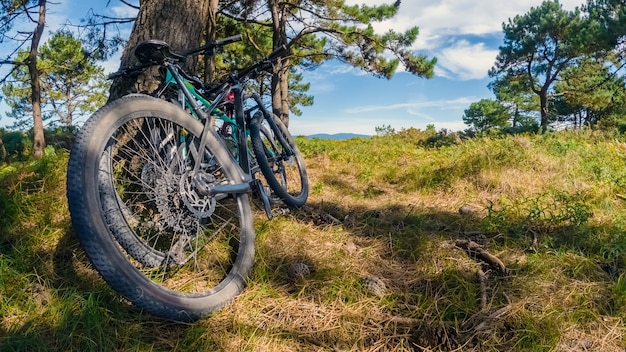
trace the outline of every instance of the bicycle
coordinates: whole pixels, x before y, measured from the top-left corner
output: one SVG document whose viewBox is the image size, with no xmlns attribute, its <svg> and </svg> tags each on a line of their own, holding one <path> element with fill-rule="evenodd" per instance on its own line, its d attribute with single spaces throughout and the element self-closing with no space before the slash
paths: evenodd
<svg viewBox="0 0 626 352">
<path fill-rule="evenodd" d="M 255 93 L 243 97 L 243 101 L 250 101 L 252 105 L 244 111 L 246 129 L 239 130 L 237 126 L 245 125 L 234 118 L 234 97 L 232 86 L 240 85 L 243 78 L 250 79 L 266 69 L 271 60 L 264 59 L 213 87 L 207 87 L 197 78 L 186 73 L 177 65 L 165 64 L 166 72 L 164 81 L 153 95 L 162 98 L 169 98 L 187 109 L 197 117 L 195 111 L 199 108 L 193 105 L 193 100 L 200 104 L 200 109 L 208 110 L 223 124 L 215 129 L 229 144 L 236 158 L 239 154 L 239 139 L 249 137 L 248 158 L 251 163 L 251 174 L 255 176 L 259 170 L 267 182 L 263 189 L 269 190 L 288 206 L 297 207 L 304 205 L 308 196 L 308 181 L 303 157 L 299 151 L 293 138 L 280 119 L 266 109 L 259 95 Z M 135 53 L 149 64 L 155 59 L 149 58 L 152 47 L 166 44 L 159 41 L 147 41 L 138 45 Z M 144 64 L 119 73 L 117 75 L 127 74 L 144 69 Z M 222 39 L 221 43 L 229 43 L 241 39 L 240 35 Z M 275 53 L 279 53 L 285 49 L 280 48 Z M 187 91 L 182 90 L 183 85 Z"/>
<path fill-rule="evenodd" d="M 246 138 L 238 138 L 236 154 L 231 151 L 214 126 L 216 106 L 200 104 L 194 97 L 189 86 L 198 83 L 175 70 L 187 56 L 203 52 L 209 53 L 238 38 L 230 37 L 186 52 L 173 52 L 164 42 L 153 42 L 135 54 L 144 66 L 159 64 L 171 68 L 179 90 L 188 99 L 183 106 L 144 94 L 131 94 L 108 103 L 93 114 L 84 124 L 71 151 L 67 174 L 67 194 L 73 228 L 79 241 L 96 270 L 113 289 L 137 306 L 155 315 L 178 321 L 192 321 L 220 309 L 241 292 L 253 264 L 255 233 L 249 195 L 254 193 L 262 199 L 267 212 L 269 200 L 262 184 L 253 175 Z M 257 145 L 255 128 L 260 120 L 259 114 L 250 115 L 254 110 L 261 111 L 267 121 L 268 112 L 256 98 L 257 106 L 245 111 L 242 80 L 271 63 L 285 48 L 280 48 L 257 63 L 227 78 L 214 101 L 220 103 L 227 94 L 233 93 L 233 108 L 238 136 L 245 136 L 247 119 L 250 123 L 250 139 Z M 271 156 L 269 144 L 279 144 L 289 151 L 291 136 L 278 134 L 262 147 L 267 156 Z M 190 112 L 184 110 L 185 105 L 192 107 Z"/>
</svg>

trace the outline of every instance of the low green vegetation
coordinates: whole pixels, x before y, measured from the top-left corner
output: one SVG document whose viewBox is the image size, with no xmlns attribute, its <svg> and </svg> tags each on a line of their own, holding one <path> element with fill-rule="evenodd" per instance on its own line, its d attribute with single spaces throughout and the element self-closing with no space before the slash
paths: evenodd
<svg viewBox="0 0 626 352">
<path fill-rule="evenodd" d="M 131 306 L 107 286 L 93 270 L 73 236 L 64 191 L 67 150 L 50 148 L 41 160 L 22 159 L 0 164 L 0 351 L 163 351 L 329 351 L 333 350 L 390 351 L 437 350 L 488 351 L 620 351 L 626 343 L 626 136 L 588 131 L 509 136 L 487 136 L 467 140 L 411 129 L 365 139 L 335 140 L 297 138 L 306 158 L 311 188 L 310 201 L 303 209 L 288 211 L 268 222 L 259 209 L 256 261 L 247 289 L 221 312 L 192 324 L 178 324 L 158 319 Z M 312 273 L 294 281 L 287 272 L 294 261 L 307 263 Z"/>
</svg>

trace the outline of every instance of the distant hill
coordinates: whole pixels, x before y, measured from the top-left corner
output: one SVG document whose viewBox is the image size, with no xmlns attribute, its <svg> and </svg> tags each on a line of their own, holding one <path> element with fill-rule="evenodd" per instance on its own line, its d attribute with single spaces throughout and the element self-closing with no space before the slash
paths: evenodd
<svg viewBox="0 0 626 352">
<path fill-rule="evenodd" d="M 305 136 L 308 138 L 332 139 L 337 140 L 342 140 L 354 138 L 367 138 L 372 137 L 369 135 L 349 133 L 348 133 L 326 134 L 322 133 L 320 134 L 316 134 Z"/>
</svg>

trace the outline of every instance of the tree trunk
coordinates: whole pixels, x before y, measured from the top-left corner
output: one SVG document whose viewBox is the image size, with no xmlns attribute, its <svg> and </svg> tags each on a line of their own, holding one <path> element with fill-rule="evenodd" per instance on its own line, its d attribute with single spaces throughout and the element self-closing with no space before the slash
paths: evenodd
<svg viewBox="0 0 626 352">
<path fill-rule="evenodd" d="M 289 93 L 288 89 L 289 75 L 289 66 L 290 62 L 288 58 L 281 58 L 276 63 L 273 69 L 271 83 L 272 105 L 273 113 L 278 116 L 288 128 L 289 123 Z M 279 0 L 269 0 L 268 3 L 272 15 L 273 35 L 273 50 L 288 43 L 286 31 L 286 17 L 284 13 L 285 9 L 280 4 Z"/>
<path fill-rule="evenodd" d="M 289 59 L 285 58 L 281 58 L 275 64 L 271 82 L 272 100 L 272 105 L 274 114 L 279 117 L 284 124 L 288 127 L 289 123 L 289 92 L 288 88 L 289 74 Z"/>
<path fill-rule="evenodd" d="M 168 43 L 173 50 L 181 50 L 199 47 L 201 43 L 202 35 L 205 28 L 209 10 L 209 1 L 187 0 L 140 0 L 140 9 L 129 39 L 121 58 L 121 67 L 126 67 L 135 64 L 134 49 L 140 42 L 151 39 L 163 40 Z M 149 93 L 158 87 L 160 80 L 157 69 L 148 70 L 137 78 L 131 77 L 121 77 L 113 82 L 110 91 L 109 101 L 116 99 L 124 95 L 135 92 Z M 187 61 L 185 69 L 194 75 L 197 61 L 197 56 Z"/>
<path fill-rule="evenodd" d="M 547 91 L 546 89 L 542 89 L 539 93 L 540 103 L 540 113 L 541 119 L 540 123 L 541 131 L 544 132 L 547 130 L 548 124 L 548 96 Z"/>
<path fill-rule="evenodd" d="M 71 84 L 67 84 L 67 88 L 65 92 L 67 108 L 67 113 L 65 116 L 65 118 L 61 118 L 61 122 L 66 126 L 72 126 L 73 124 L 74 99 L 73 98 L 72 92 L 70 88 Z"/>
<path fill-rule="evenodd" d="M 217 23 L 217 19 L 218 9 L 219 0 L 208 0 L 208 13 L 205 32 L 206 36 L 205 42 L 210 42 L 216 40 Z M 204 82 L 207 83 L 214 81 L 215 77 L 215 69 L 216 71 L 215 62 L 213 56 L 204 55 L 204 60 Z"/>
<path fill-rule="evenodd" d="M 40 159 L 43 155 L 45 144 L 42 113 L 41 108 L 41 88 L 38 69 L 37 68 L 37 59 L 39 43 L 41 39 L 45 25 L 46 5 L 46 0 L 39 0 L 39 15 L 36 28 L 33 34 L 31 45 L 31 49 L 28 58 L 28 67 L 31 84 L 31 97 L 33 117 L 33 131 L 34 135 L 33 146 L 33 156 Z"/>
<path fill-rule="evenodd" d="M 7 152 L 2 140 L 1 135 L 0 137 L 0 160 L 6 162 L 8 162 L 9 161 Z"/>
</svg>

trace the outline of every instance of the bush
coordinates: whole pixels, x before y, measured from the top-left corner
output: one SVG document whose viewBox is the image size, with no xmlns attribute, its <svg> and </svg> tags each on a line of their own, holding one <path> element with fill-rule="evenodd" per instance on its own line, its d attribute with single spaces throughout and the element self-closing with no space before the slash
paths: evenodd
<svg viewBox="0 0 626 352">
<path fill-rule="evenodd" d="M 454 145 L 459 144 L 463 141 L 462 140 L 460 134 L 456 132 L 449 131 L 443 128 L 441 131 L 427 138 L 422 144 L 426 147 L 441 147 Z"/>
<path fill-rule="evenodd" d="M 67 149 L 69 150 L 79 130 L 78 126 L 60 126 L 60 127 L 45 130 L 45 136 L 46 144 L 52 146 L 56 149 Z"/>
<path fill-rule="evenodd" d="M 15 158 L 22 159 L 25 153 L 32 144 L 25 133 L 17 131 L 10 131 L 5 133 L 2 137 L 2 141 L 7 154 L 7 158 Z"/>
</svg>

